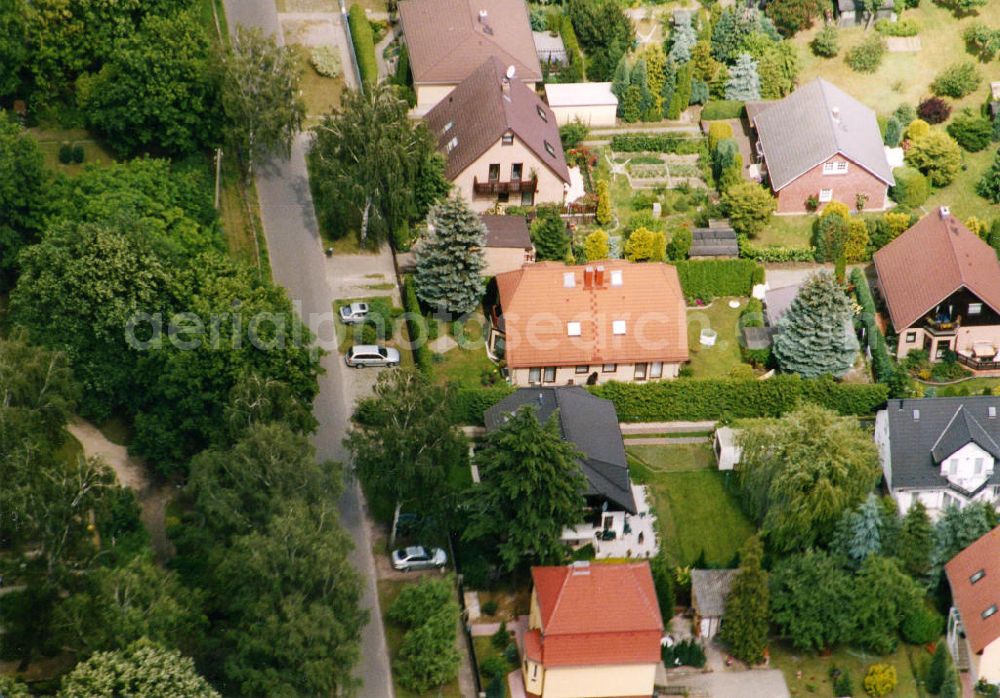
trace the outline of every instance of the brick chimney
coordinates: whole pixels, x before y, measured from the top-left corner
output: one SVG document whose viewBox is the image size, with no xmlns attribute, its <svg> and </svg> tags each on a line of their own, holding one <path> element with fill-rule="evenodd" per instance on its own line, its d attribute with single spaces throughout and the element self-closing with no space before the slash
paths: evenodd
<svg viewBox="0 0 1000 698">
<path fill-rule="evenodd" d="M 595 288 L 603 288 L 604 284 L 604 277 L 605 269 L 603 265 L 597 265 L 594 276 L 594 282 Z"/>
<path fill-rule="evenodd" d="M 594 267 L 587 265 L 584 270 L 584 289 L 590 289 L 594 287 L 595 273 Z"/>
</svg>

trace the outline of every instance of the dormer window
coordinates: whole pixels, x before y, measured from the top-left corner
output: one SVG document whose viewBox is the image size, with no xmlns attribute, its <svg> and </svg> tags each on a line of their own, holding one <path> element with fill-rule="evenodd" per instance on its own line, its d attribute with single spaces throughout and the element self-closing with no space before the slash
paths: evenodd
<svg viewBox="0 0 1000 698">
<path fill-rule="evenodd" d="M 623 285 L 623 274 L 622 270 L 611 270 L 611 286 L 615 287 L 619 287 Z"/>
<path fill-rule="evenodd" d="M 547 123 L 548 121 L 547 116 L 544 110 L 540 105 L 536 105 L 537 112 L 539 116 L 543 121 Z"/>
<path fill-rule="evenodd" d="M 444 134 L 451 130 L 454 124 L 452 121 L 447 122 L 440 133 Z"/>
<path fill-rule="evenodd" d="M 555 157 L 555 151 L 553 147 L 548 141 L 544 141 L 544 146 L 546 151 L 550 156 Z"/>
<path fill-rule="evenodd" d="M 449 154 L 453 149 L 458 146 L 458 141 L 457 137 L 453 137 L 448 143 L 446 149 Z"/>
<path fill-rule="evenodd" d="M 998 608 L 996 604 L 993 604 L 990 606 L 981 613 L 981 618 L 986 619 L 997 613 Z"/>
<path fill-rule="evenodd" d="M 581 323 L 572 321 L 567 323 L 567 332 L 568 336 L 572 337 L 576 337 L 581 336 Z"/>
<path fill-rule="evenodd" d="M 980 569 L 972 574 L 969 579 L 970 584 L 974 585 L 979 581 L 985 576 L 985 569 Z"/>
</svg>

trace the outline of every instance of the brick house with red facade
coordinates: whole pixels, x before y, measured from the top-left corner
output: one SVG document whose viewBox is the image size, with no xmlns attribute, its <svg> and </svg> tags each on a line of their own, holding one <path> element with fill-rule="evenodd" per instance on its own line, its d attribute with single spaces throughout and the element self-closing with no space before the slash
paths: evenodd
<svg viewBox="0 0 1000 698">
<path fill-rule="evenodd" d="M 894 182 L 874 111 L 827 81 L 819 78 L 804 85 L 780 101 L 747 103 L 748 117 L 755 133 L 757 154 L 763 162 L 767 178 L 777 198 L 777 212 L 787 214 L 807 213 L 809 197 L 815 197 L 819 209 L 831 201 L 840 201 L 855 210 L 859 195 L 864 197 L 864 210 L 883 210 L 889 207 L 888 189 Z"/>
</svg>

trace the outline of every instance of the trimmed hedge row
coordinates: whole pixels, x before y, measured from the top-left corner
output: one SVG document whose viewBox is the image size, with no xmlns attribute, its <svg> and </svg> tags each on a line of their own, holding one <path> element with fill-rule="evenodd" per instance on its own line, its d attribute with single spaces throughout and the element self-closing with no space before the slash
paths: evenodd
<svg viewBox="0 0 1000 698">
<path fill-rule="evenodd" d="M 766 380 L 726 379 L 684 379 L 646 383 L 624 383 L 614 382 L 587 388 L 595 395 L 612 401 L 622 422 L 690 420 L 715 420 L 781 416 L 804 402 L 812 402 L 845 415 L 871 415 L 888 399 L 888 388 L 883 384 L 855 384 L 839 383 L 831 378 L 804 379 L 796 375 L 779 375 Z M 511 386 L 458 390 L 452 405 L 452 417 L 456 424 L 482 424 L 484 411 L 514 391 Z"/>
<path fill-rule="evenodd" d="M 745 259 L 771 263 L 790 262 L 815 262 L 815 247 L 798 247 L 771 245 L 763 246 L 753 244 L 746 235 L 738 235 L 739 256 Z"/>
<path fill-rule="evenodd" d="M 876 310 L 874 299 L 864 273 L 860 268 L 854 268 L 850 274 L 850 282 L 854 286 L 857 299 L 862 309 L 860 319 L 865 329 L 866 340 L 871 354 L 873 372 L 876 380 L 881 383 L 890 383 L 895 374 L 895 367 L 890 357 L 884 337 L 875 320 Z"/>
<path fill-rule="evenodd" d="M 430 375 L 433 371 L 433 364 L 432 353 L 426 340 L 426 328 L 421 326 L 422 313 L 412 277 L 406 276 L 403 281 L 403 289 L 402 298 L 407 317 L 407 325 L 416 366 L 423 374 Z"/>
<path fill-rule="evenodd" d="M 694 154 L 703 152 L 705 139 L 656 134 L 636 134 L 621 134 L 613 136 L 611 140 L 611 150 L 618 152 L 655 152 L 679 154 Z"/>
<path fill-rule="evenodd" d="M 730 100 L 710 100 L 704 105 L 701 115 L 701 121 L 707 121 L 729 119 L 737 119 L 741 118 L 744 110 L 744 104 L 742 101 Z"/>
<path fill-rule="evenodd" d="M 763 283 L 764 269 L 754 261 L 746 259 L 734 260 L 689 260 L 674 262 L 685 297 L 690 298 L 701 298 L 706 300 L 721 296 L 750 296 L 754 283 Z"/>
<path fill-rule="evenodd" d="M 349 11 L 349 26 L 357 60 L 362 82 L 366 86 L 374 86 L 378 80 L 378 71 L 375 50 L 375 44 L 372 29 L 363 8 L 360 4 L 354 4 Z"/>
</svg>

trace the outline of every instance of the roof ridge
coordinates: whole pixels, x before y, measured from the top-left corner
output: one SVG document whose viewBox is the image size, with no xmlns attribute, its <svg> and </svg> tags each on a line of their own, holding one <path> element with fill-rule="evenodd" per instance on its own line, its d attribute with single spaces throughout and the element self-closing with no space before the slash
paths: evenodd
<svg viewBox="0 0 1000 698">
<path fill-rule="evenodd" d="M 959 414 L 964 408 L 964 404 L 959 404 L 955 412 L 949 420 L 931 447 L 932 456 L 944 436 L 944 435 L 948 433 L 953 423 Z"/>
<path fill-rule="evenodd" d="M 558 592 L 556 596 L 556 600 L 548 616 L 548 621 L 552 621 L 555 616 L 559 606 L 563 598 L 563 594 L 571 576 L 572 578 L 571 570 L 567 567 L 559 567 L 563 572 L 563 579 Z M 545 632 L 544 627 L 541 631 Z"/>
<path fill-rule="evenodd" d="M 629 570 L 635 582 L 635 585 L 641 597 L 652 617 L 661 618 L 660 625 L 662 629 L 662 611 L 658 608 L 658 601 L 654 608 L 652 601 L 647 595 L 644 585 L 638 577 L 638 571 L 646 568 L 640 563 L 629 563 Z"/>
<path fill-rule="evenodd" d="M 943 226 L 948 245 L 947 246 L 951 254 L 951 259 L 957 272 L 957 277 L 963 286 L 967 284 L 967 282 L 961 265 L 959 262 L 958 253 L 954 243 L 958 236 L 957 234 L 953 237 L 951 227 L 948 220 L 942 217 L 940 207 L 937 211 L 939 218 Z"/>
<path fill-rule="evenodd" d="M 966 426 L 970 433 L 970 437 L 975 442 L 975 436 L 973 433 L 973 427 L 982 433 L 980 434 L 990 443 L 981 445 L 986 447 L 993 446 L 1000 453 L 1000 448 L 984 426 L 975 417 L 969 410 L 965 410 L 963 405 L 963 411 L 966 422 Z"/>
</svg>

